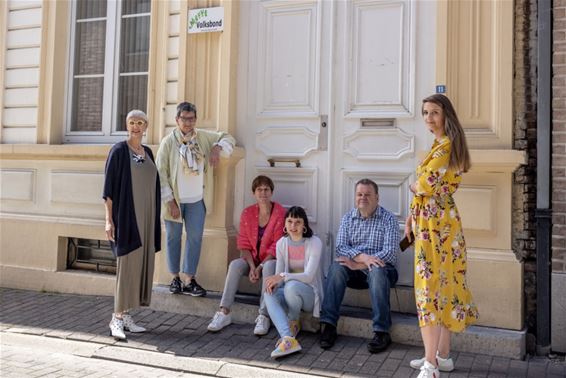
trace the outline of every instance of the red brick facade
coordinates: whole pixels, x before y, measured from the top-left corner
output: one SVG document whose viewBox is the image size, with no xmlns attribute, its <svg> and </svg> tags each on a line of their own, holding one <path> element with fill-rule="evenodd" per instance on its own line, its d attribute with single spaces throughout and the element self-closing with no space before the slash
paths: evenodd
<svg viewBox="0 0 566 378">
<path fill-rule="evenodd" d="M 552 232 L 552 266 L 553 272 L 566 273 L 566 0 L 553 0 L 553 48 L 552 109 L 553 113 L 552 132 L 552 206 L 553 212 L 552 221 L 553 225 Z"/>
<path fill-rule="evenodd" d="M 513 239 L 513 250 L 518 260 L 524 262 L 524 281 L 525 319 L 528 335 L 527 347 L 529 351 L 534 351 L 536 327 L 536 222 L 535 218 L 536 202 L 536 142 L 537 110 L 536 106 L 537 96 L 536 88 L 537 82 L 537 0 L 515 0 L 514 63 L 514 149 L 526 151 L 527 159 L 527 164 L 521 166 L 514 174 L 513 193 L 512 235 Z"/>
</svg>

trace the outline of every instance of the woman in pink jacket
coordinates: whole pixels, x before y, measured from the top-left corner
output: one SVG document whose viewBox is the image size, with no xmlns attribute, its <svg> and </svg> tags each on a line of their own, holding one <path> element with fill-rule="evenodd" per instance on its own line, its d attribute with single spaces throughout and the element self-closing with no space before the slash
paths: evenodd
<svg viewBox="0 0 566 378">
<path fill-rule="evenodd" d="M 258 282 L 262 278 L 262 284 L 259 314 L 255 322 L 254 335 L 267 335 L 270 326 L 270 322 L 263 298 L 265 278 L 273 275 L 275 271 L 276 242 L 283 236 L 285 209 L 280 204 L 271 201 L 274 188 L 273 182 L 269 177 L 261 175 L 253 180 L 252 191 L 257 203 L 249 206 L 242 212 L 240 220 L 240 231 L 236 242 L 242 256 L 230 262 L 219 310 L 215 314 L 208 327 L 208 331 L 217 332 L 232 323 L 230 308 L 233 303 L 241 276 L 247 275 L 252 283 Z"/>
</svg>

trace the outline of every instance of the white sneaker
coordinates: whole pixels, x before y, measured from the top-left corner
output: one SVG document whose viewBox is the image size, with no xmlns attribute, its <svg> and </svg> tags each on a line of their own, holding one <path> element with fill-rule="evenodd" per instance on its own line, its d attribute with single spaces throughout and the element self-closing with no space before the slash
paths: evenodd
<svg viewBox="0 0 566 378">
<path fill-rule="evenodd" d="M 450 372 L 454 370 L 454 363 L 452 359 L 450 358 L 444 359 L 438 356 L 438 352 L 436 356 L 439 370 L 445 372 Z M 419 369 L 423 366 L 426 359 L 424 356 L 423 358 L 410 361 L 410 366 L 415 369 Z"/>
<path fill-rule="evenodd" d="M 123 321 L 124 329 L 127 331 L 134 333 L 141 333 L 146 331 L 146 328 L 143 327 L 136 324 L 130 314 L 123 314 Z"/>
<path fill-rule="evenodd" d="M 439 369 L 427 361 L 425 360 L 423 365 L 420 369 L 420 373 L 417 378 L 439 378 L 440 376 Z"/>
<path fill-rule="evenodd" d="M 255 322 L 256 324 L 254 330 L 254 334 L 259 336 L 266 335 L 269 331 L 270 326 L 270 322 L 269 318 L 263 315 L 259 315 L 256 319 Z"/>
<path fill-rule="evenodd" d="M 219 312 L 216 312 L 213 318 L 209 324 L 207 328 L 210 332 L 215 332 L 219 331 L 232 323 L 231 314 L 225 314 L 221 311 L 217 311 Z"/>
</svg>

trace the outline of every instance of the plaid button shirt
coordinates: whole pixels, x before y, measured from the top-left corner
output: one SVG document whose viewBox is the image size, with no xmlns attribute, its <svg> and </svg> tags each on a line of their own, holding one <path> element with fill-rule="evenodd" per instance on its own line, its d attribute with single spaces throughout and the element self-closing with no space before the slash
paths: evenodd
<svg viewBox="0 0 566 378">
<path fill-rule="evenodd" d="M 353 209 L 344 215 L 341 221 L 336 240 L 336 257 L 345 256 L 352 259 L 359 254 L 363 253 L 377 257 L 388 263 L 395 265 L 397 257 L 396 253 L 399 247 L 400 232 L 398 222 L 396 218 L 392 213 L 380 206 L 379 205 L 372 216 L 364 219 L 357 209 Z"/>
</svg>

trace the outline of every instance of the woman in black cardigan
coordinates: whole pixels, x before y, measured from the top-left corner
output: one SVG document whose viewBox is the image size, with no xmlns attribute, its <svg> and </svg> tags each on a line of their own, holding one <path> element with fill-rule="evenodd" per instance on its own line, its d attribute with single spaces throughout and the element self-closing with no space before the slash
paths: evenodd
<svg viewBox="0 0 566 378">
<path fill-rule="evenodd" d="M 105 231 L 117 260 L 116 286 L 113 317 L 109 325 L 112 336 L 117 339 L 126 339 L 125 331 L 134 332 L 144 332 L 145 328 L 135 324 L 129 311 L 142 306 L 149 306 L 151 298 L 154 264 L 154 253 L 161 250 L 160 199 L 160 184 L 152 152 L 149 147 L 142 145 L 142 139 L 148 125 L 147 115 L 141 110 L 131 110 L 126 117 L 127 140 L 114 145 L 110 151 L 106 163 L 103 197 L 105 201 L 106 217 Z"/>
</svg>

